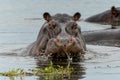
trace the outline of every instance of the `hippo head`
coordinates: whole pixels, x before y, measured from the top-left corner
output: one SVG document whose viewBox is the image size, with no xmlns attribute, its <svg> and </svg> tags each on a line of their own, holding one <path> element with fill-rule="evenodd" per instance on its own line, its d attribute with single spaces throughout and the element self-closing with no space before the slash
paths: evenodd
<svg viewBox="0 0 120 80">
<path fill-rule="evenodd" d="M 40 53 L 40 50 L 43 49 L 44 49 L 45 52 L 44 53 L 47 57 L 48 55 L 53 57 L 54 55 L 54 58 L 62 57 L 67 58 L 68 56 L 72 57 L 75 56 L 73 57 L 78 57 L 79 54 L 79 57 L 81 52 L 81 54 L 85 53 L 86 47 L 85 42 L 82 36 L 80 27 L 77 23 L 77 22 L 81 16 L 81 14 L 77 12 L 78 13 L 76 13 L 72 16 L 70 16 L 66 14 L 57 14 L 53 16 L 52 16 L 47 12 L 46 11 L 43 15 L 44 20 L 46 21 L 43 25 L 40 31 L 35 45 L 39 45 L 38 46 L 34 48 L 37 49 L 38 53 Z M 35 53 L 34 50 L 33 53 Z"/>
<path fill-rule="evenodd" d="M 112 6 L 111 11 L 111 22 L 112 28 L 116 28 L 113 26 L 117 26 L 120 25 L 120 12 L 119 8 L 115 8 L 115 6 Z"/>
</svg>

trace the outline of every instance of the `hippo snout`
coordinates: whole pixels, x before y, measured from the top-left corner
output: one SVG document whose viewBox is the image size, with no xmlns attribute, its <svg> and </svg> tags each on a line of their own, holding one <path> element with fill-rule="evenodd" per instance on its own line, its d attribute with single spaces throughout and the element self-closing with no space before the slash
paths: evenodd
<svg viewBox="0 0 120 80">
<path fill-rule="evenodd" d="M 75 53 L 80 53 L 78 52 L 83 53 L 85 51 L 83 47 L 83 45 L 80 41 L 79 39 L 72 37 L 68 38 L 54 38 L 49 41 L 47 47 L 46 52 L 47 54 L 52 53 L 65 53 L 63 52 L 72 53 L 70 52 Z"/>
<path fill-rule="evenodd" d="M 54 41 L 56 45 L 56 46 L 61 47 L 65 49 L 67 48 L 67 46 L 73 45 L 75 42 L 75 38 L 71 37 L 69 38 L 55 38 Z"/>
</svg>

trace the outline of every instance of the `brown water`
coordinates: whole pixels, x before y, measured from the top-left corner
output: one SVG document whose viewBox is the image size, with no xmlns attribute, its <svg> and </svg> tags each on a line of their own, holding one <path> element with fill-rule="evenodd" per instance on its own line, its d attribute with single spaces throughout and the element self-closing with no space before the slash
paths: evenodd
<svg viewBox="0 0 120 80">
<path fill-rule="evenodd" d="M 91 0 L 93 1 L 87 0 L 76 0 L 72 1 L 66 0 L 55 1 L 43 0 L 1 0 L 0 3 L 0 54 L 0 72 L 5 71 L 7 71 L 11 68 L 15 68 L 13 69 L 20 68 L 24 68 L 25 70 L 37 68 L 35 67 L 42 67 L 44 63 L 39 63 L 38 65 L 38 61 L 33 57 L 27 56 L 19 56 L 22 51 L 30 44 L 35 41 L 36 38 L 40 28 L 44 21 L 42 17 L 42 14 L 47 11 L 54 15 L 54 14 L 59 13 L 67 13 L 71 15 L 72 15 L 76 12 L 80 12 L 82 15 L 82 19 L 84 19 L 94 14 L 96 14 L 103 11 L 109 9 L 111 6 L 116 5 L 114 6 L 119 6 L 120 2 L 119 0 L 108 0 L 110 1 L 104 0 Z M 74 72 L 71 74 L 70 79 L 73 80 L 120 80 L 120 48 L 118 47 L 99 46 L 95 45 L 87 45 L 87 47 L 89 51 L 85 56 L 86 61 L 78 63 L 73 63 Z M 82 21 L 81 21 L 77 23 L 79 23 L 82 29 L 82 31 L 84 31 L 108 28 L 111 26 L 109 25 L 102 25 L 89 23 Z M 24 76 L 20 77 L 14 77 L 14 80 L 48 80 L 48 79 L 42 76 Z M 4 76 L 0 76 L 0 80 L 13 80 L 13 78 Z"/>
</svg>

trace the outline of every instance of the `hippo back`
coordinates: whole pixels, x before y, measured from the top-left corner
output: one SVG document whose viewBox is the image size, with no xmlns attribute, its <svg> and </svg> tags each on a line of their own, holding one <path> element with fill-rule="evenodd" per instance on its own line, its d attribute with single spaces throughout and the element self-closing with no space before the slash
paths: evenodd
<svg viewBox="0 0 120 80">
<path fill-rule="evenodd" d="M 111 10 L 108 10 L 93 16 L 87 18 L 85 21 L 90 22 L 104 24 L 109 24 L 113 27 L 111 28 L 115 28 L 112 26 L 119 26 L 120 24 L 120 7 L 117 7 L 117 8 L 113 6 L 112 5 Z"/>
</svg>

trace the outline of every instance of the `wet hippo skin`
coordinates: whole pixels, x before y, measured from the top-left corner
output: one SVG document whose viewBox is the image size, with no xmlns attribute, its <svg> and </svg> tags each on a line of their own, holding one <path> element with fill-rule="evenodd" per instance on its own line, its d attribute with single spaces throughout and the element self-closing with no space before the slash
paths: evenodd
<svg viewBox="0 0 120 80">
<path fill-rule="evenodd" d="M 120 29 L 106 29 L 102 30 L 90 31 L 83 32 L 83 35 L 87 44 L 101 45 L 108 46 L 113 46 L 120 47 Z"/>
<path fill-rule="evenodd" d="M 81 32 L 80 26 L 77 23 L 77 21 L 80 19 L 81 15 L 79 12 L 76 13 L 72 16 L 71 16 L 67 14 L 57 14 L 53 16 L 52 16 L 47 12 L 46 11 L 43 15 L 43 19 L 44 17 L 45 22 L 41 28 L 39 32 L 38 36 L 36 40 L 31 46 L 30 51 L 29 49 L 29 54 L 33 56 L 43 55 L 43 54 L 47 56 L 49 55 L 50 56 L 54 56 L 55 58 L 62 57 L 67 58 L 68 56 L 68 55 L 74 59 L 77 59 L 75 58 L 80 56 L 80 55 L 85 53 L 86 49 L 86 44 L 82 35 Z"/>
<path fill-rule="evenodd" d="M 120 26 L 120 7 L 117 7 L 117 8 L 114 6 L 112 6 L 111 9 L 103 12 L 95 15 L 87 18 L 85 21 L 95 23 L 105 24 L 109 24 L 113 27 L 111 27 L 112 29 L 117 28 L 114 26 Z"/>
</svg>

